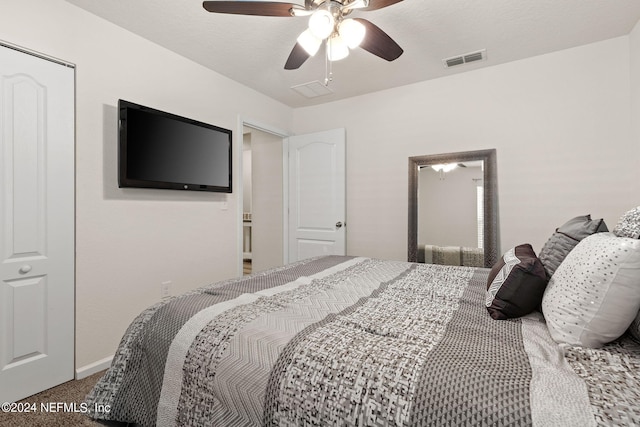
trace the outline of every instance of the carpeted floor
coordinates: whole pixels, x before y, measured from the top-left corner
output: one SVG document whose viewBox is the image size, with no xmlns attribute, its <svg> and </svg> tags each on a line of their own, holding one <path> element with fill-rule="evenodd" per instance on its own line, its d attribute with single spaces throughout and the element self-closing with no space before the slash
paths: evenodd
<svg viewBox="0 0 640 427">
<path fill-rule="evenodd" d="M 41 403 L 51 406 L 55 409 L 58 402 L 75 403 L 75 407 L 79 410 L 85 397 L 104 373 L 103 371 L 78 381 L 71 381 L 19 401 L 23 403 L 35 404 L 36 411 L 27 413 L 8 413 L 0 412 L 0 427 L 72 427 L 79 426 L 98 427 L 111 426 L 124 424 L 104 424 L 96 422 L 79 412 L 70 411 L 52 412 L 41 411 Z M 68 405 L 67 408 L 73 408 L 73 405 Z"/>
</svg>

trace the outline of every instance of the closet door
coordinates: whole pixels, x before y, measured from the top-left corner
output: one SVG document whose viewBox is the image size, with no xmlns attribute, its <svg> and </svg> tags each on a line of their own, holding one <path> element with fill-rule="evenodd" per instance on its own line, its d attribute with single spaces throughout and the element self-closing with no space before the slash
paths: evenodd
<svg viewBox="0 0 640 427">
<path fill-rule="evenodd" d="M 10 48 L 0 46 L 0 402 L 15 401 L 72 379 L 74 374 L 74 68 Z"/>
</svg>

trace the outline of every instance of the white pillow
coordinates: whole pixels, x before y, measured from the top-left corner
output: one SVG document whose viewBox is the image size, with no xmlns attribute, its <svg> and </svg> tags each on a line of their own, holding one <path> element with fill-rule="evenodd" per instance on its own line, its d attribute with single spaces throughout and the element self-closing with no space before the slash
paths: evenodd
<svg viewBox="0 0 640 427">
<path fill-rule="evenodd" d="M 550 334 L 556 342 L 580 345 L 585 347 L 598 348 L 622 335 L 636 317 L 640 308 L 640 240 L 623 237 L 617 237 L 612 233 L 597 233 L 583 239 L 567 256 L 553 275 L 544 293 L 542 307 Z"/>
<path fill-rule="evenodd" d="M 614 234 L 619 237 L 627 237 L 636 239 L 640 238 L 640 206 L 639 206 L 625 213 L 620 219 L 613 231 Z"/>
</svg>

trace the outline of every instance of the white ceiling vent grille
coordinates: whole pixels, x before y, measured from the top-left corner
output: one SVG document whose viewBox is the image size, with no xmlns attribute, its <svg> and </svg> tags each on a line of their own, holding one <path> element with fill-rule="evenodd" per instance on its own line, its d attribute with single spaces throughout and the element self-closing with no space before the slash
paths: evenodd
<svg viewBox="0 0 640 427">
<path fill-rule="evenodd" d="M 332 94 L 333 92 L 330 88 L 320 82 L 318 80 L 306 83 L 290 87 L 295 91 L 308 98 L 313 98 L 326 95 Z"/>
<path fill-rule="evenodd" d="M 486 60 L 486 48 L 478 51 L 443 59 L 444 68 L 448 68 L 473 62 Z"/>
</svg>

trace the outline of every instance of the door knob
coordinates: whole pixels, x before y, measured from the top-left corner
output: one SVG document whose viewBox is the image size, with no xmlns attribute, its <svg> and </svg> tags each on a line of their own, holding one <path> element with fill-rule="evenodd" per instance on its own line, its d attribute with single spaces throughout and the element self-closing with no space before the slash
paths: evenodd
<svg viewBox="0 0 640 427">
<path fill-rule="evenodd" d="M 340 221 L 338 221 L 335 226 L 337 227 L 335 228 L 341 228 L 343 225 L 344 224 Z"/>
<path fill-rule="evenodd" d="M 20 267 L 19 272 L 21 274 L 25 274 L 31 271 L 32 267 L 31 265 L 22 265 L 24 266 Z"/>
</svg>

